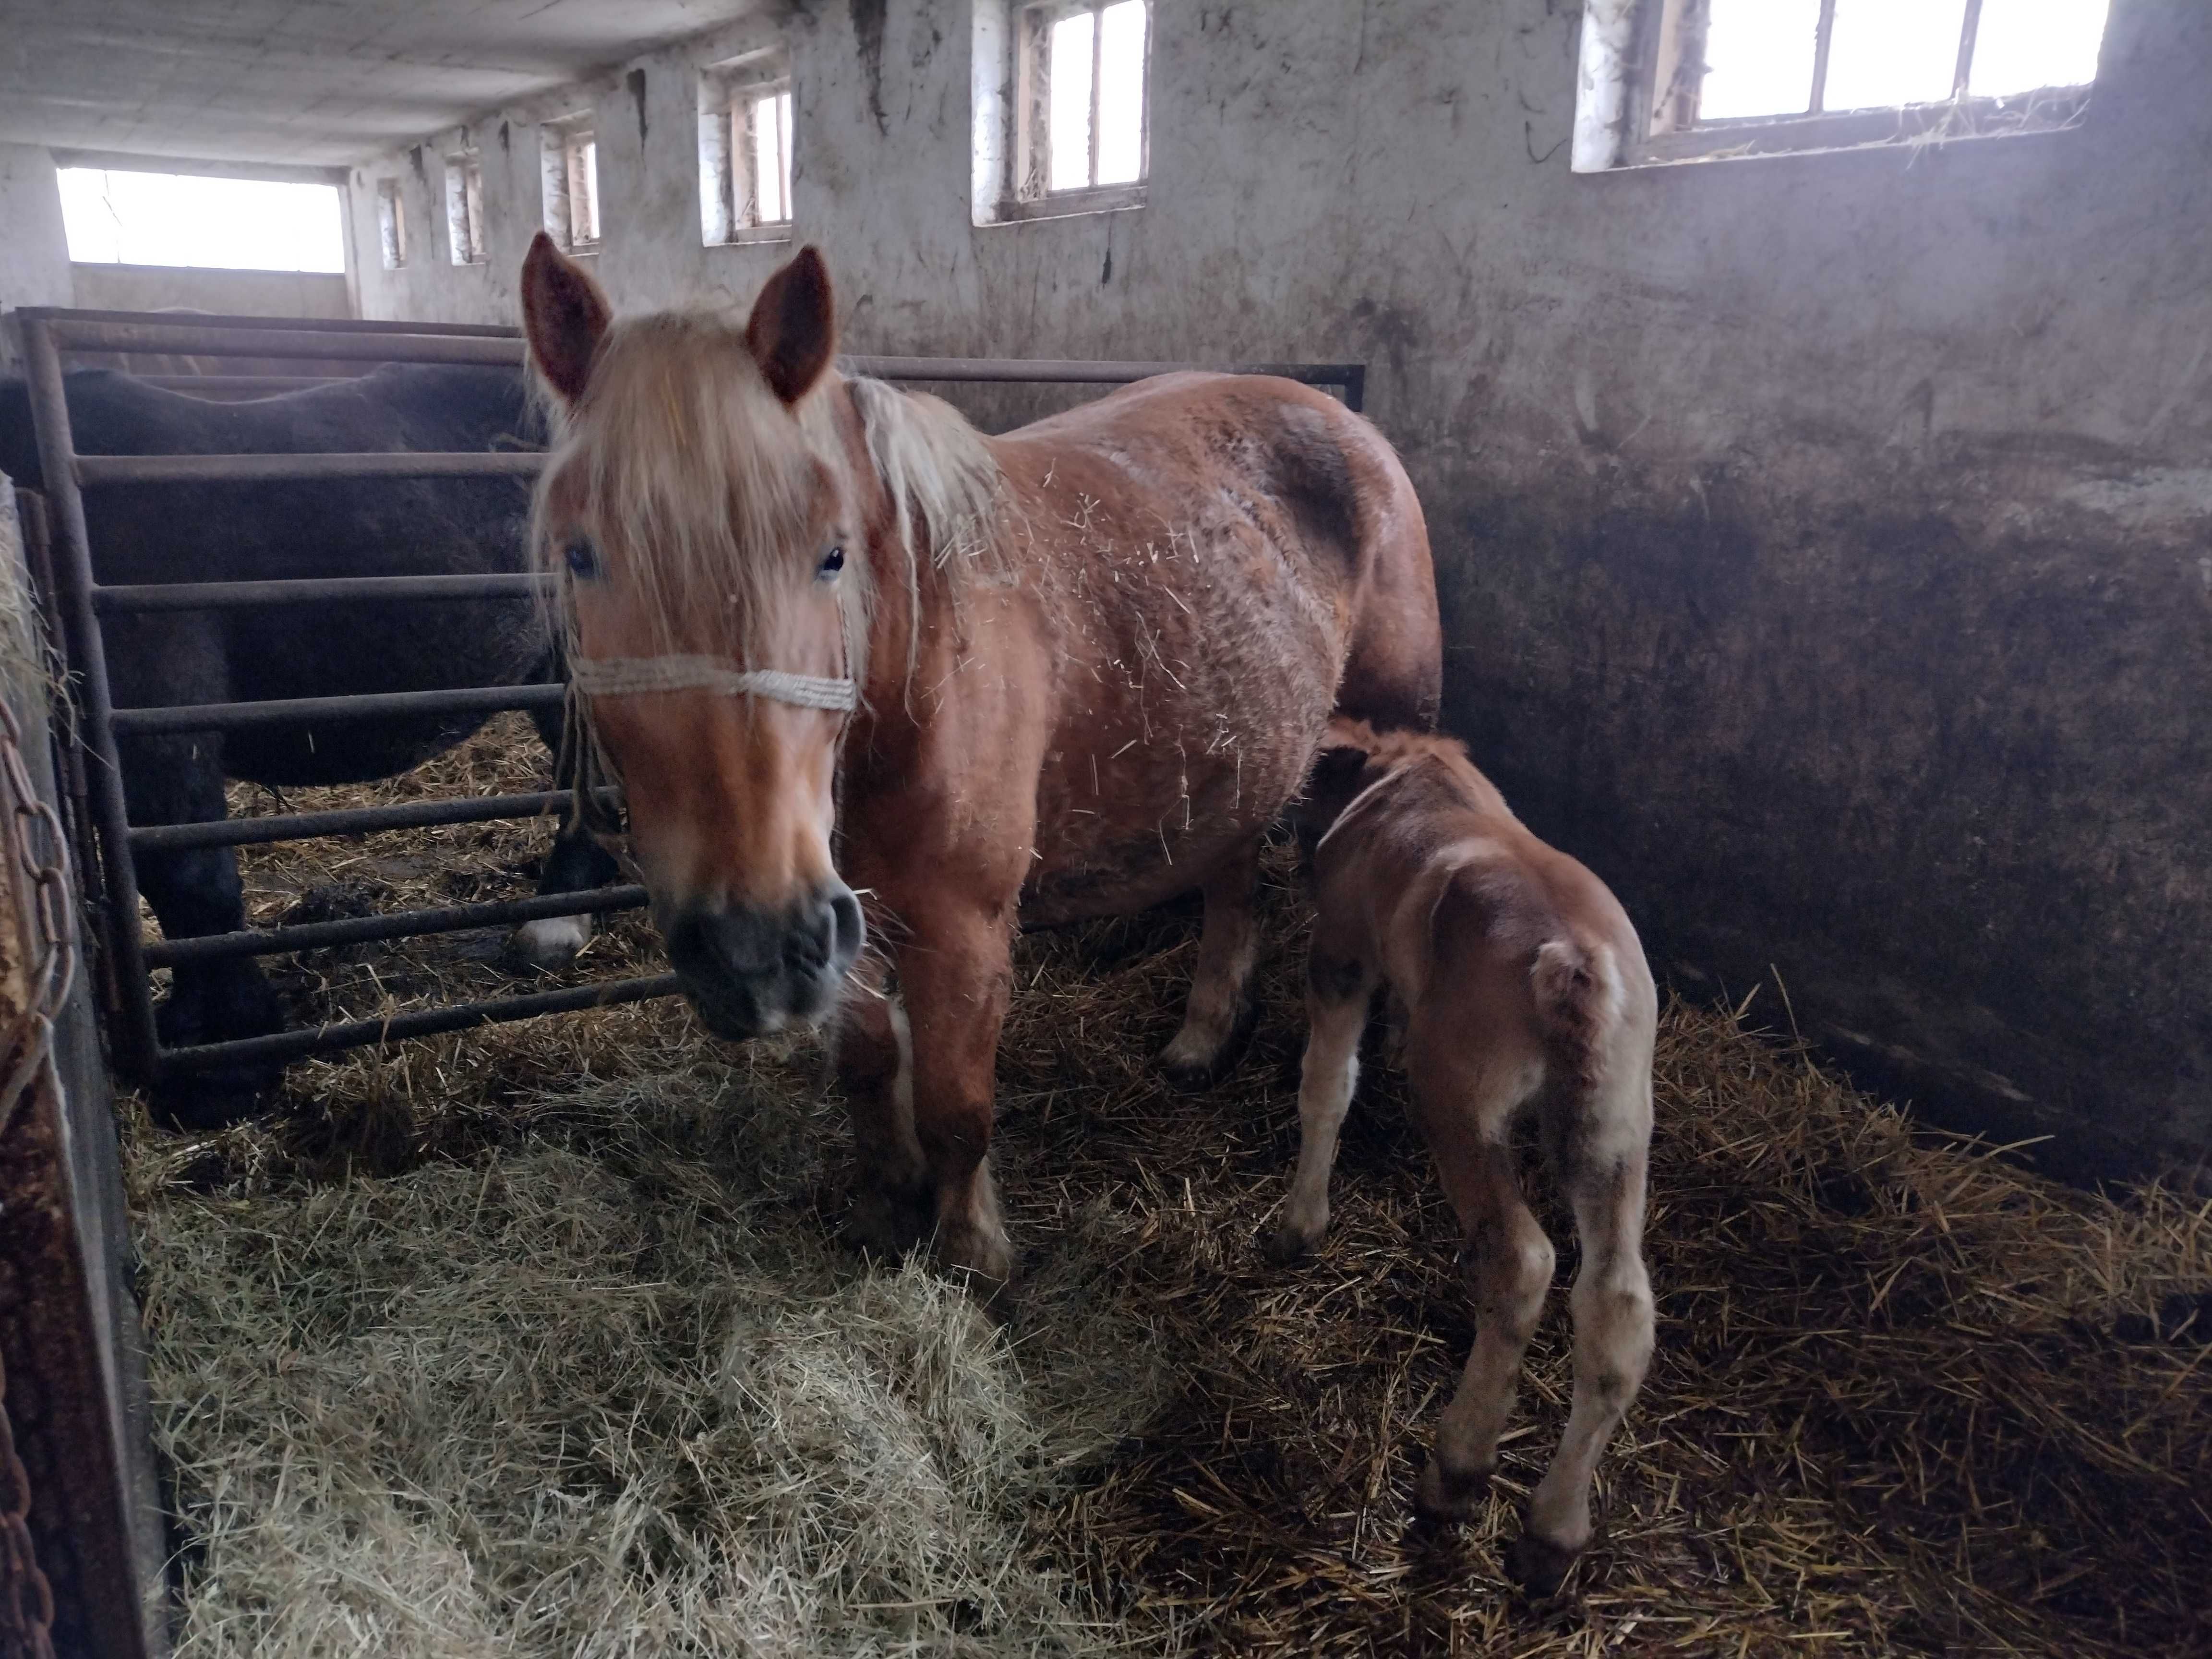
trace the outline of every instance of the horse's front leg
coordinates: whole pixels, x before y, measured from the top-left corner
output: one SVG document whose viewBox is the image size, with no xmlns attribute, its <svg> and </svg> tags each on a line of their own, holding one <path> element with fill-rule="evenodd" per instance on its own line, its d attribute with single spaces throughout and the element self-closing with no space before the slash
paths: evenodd
<svg viewBox="0 0 2212 1659">
<path fill-rule="evenodd" d="M 915 1128 L 913 1048 L 908 1019 L 900 995 L 890 988 L 884 963 L 872 950 L 854 967 L 832 1036 L 834 1066 L 849 1112 L 854 1139 L 855 1182 L 846 1233 L 849 1243 L 871 1253 L 896 1257 L 927 1236 L 934 1216 L 927 1166 Z"/>
<path fill-rule="evenodd" d="M 933 1196 L 936 1254 L 944 1265 L 973 1274 L 987 1294 L 997 1291 L 1009 1277 L 1012 1260 L 987 1158 L 994 1123 L 996 1049 L 1009 999 L 1012 902 L 990 907 L 939 895 L 921 907 L 901 911 L 910 932 L 899 948 L 899 975 L 911 1045 L 913 1127 Z"/>
<path fill-rule="evenodd" d="M 254 960 L 234 957 L 176 966 L 169 995 L 156 1010 L 156 1031 L 165 1049 L 264 1035 L 282 1028 L 284 1017 L 276 996 Z M 158 824 L 216 822 L 227 816 L 218 738 L 204 734 L 126 740 L 122 757 L 127 811 L 133 824 Z M 216 847 L 143 854 L 135 862 L 138 886 L 169 939 L 237 932 L 246 926 L 241 884 L 234 848 Z M 149 1096 L 157 1121 L 194 1131 L 220 1127 L 260 1112 L 282 1075 L 282 1064 L 264 1060 L 173 1073 L 155 1082 Z"/>
<path fill-rule="evenodd" d="M 1198 962 L 1182 1025 L 1161 1054 L 1161 1064 L 1170 1083 L 1186 1089 L 1203 1088 L 1220 1079 L 1232 1068 L 1252 1029 L 1255 1011 L 1249 991 L 1256 955 L 1257 932 L 1254 908 L 1261 841 L 1256 836 L 1231 853 L 1203 886 L 1204 914 Z"/>
</svg>

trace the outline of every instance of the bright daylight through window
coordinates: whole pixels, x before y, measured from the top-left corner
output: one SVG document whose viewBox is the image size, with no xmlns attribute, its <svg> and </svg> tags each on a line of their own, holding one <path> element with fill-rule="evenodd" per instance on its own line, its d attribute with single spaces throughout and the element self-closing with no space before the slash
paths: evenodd
<svg viewBox="0 0 2212 1659">
<path fill-rule="evenodd" d="M 66 167 L 58 175 L 70 257 L 75 262 L 341 273 L 345 270 L 344 238 L 338 190 L 329 185 Z"/>
<path fill-rule="evenodd" d="M 1962 98 L 2008 98 L 2039 89 L 2085 86 L 2094 82 L 2109 0 L 1708 0 L 1702 76 L 1695 93 L 1695 122 L 1705 122 L 1932 104 Z"/>
<path fill-rule="evenodd" d="M 739 155 L 750 158 L 750 225 L 759 226 L 788 222 L 791 219 L 791 164 L 793 100 L 788 86 L 746 99 L 732 117 L 743 128 L 733 138 Z"/>
<path fill-rule="evenodd" d="M 1146 66 L 1150 20 L 1148 0 L 1118 0 L 1111 4 L 1038 7 L 1024 15 L 1029 38 L 1024 62 L 1026 73 L 1024 197 L 1032 198 L 1139 183 L 1146 173 Z"/>
</svg>

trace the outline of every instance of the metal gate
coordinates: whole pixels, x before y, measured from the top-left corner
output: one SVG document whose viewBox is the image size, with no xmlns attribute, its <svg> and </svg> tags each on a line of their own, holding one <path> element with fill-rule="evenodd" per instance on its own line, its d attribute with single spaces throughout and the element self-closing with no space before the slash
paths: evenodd
<svg viewBox="0 0 2212 1659">
<path fill-rule="evenodd" d="M 191 1046 L 163 1047 L 157 1034 L 150 971 L 179 963 L 276 954 L 640 908 L 647 896 L 636 884 L 156 941 L 142 938 L 135 857 L 143 852 L 266 843 L 380 830 L 533 817 L 557 810 L 567 797 L 555 792 L 429 800 L 394 805 L 157 826 L 128 823 L 118 738 L 321 720 L 559 708 L 566 688 L 543 684 L 119 709 L 113 707 L 100 625 L 104 616 L 349 600 L 433 602 L 533 595 L 541 578 L 516 574 L 100 586 L 94 578 L 82 493 L 118 485 L 318 479 L 535 476 L 544 456 L 527 453 L 79 455 L 65 399 L 63 358 L 71 353 L 185 354 L 215 359 L 468 364 L 521 368 L 525 346 L 515 330 L 485 326 L 198 316 L 25 307 L 18 312 L 31 407 L 52 520 L 52 594 L 75 696 L 83 764 L 70 767 L 69 786 L 96 832 L 95 917 L 112 988 L 112 1040 L 117 1062 L 142 1085 L 178 1073 L 304 1055 L 672 994 L 674 975 L 630 977 Z M 1199 364 L 857 356 L 841 360 L 848 373 L 904 381 L 1117 385 Z M 1340 389 L 1349 408 L 1362 407 L 1364 364 L 1257 364 L 1235 368 Z M 252 396 L 323 382 L 319 376 L 151 377 L 175 389 Z"/>
</svg>

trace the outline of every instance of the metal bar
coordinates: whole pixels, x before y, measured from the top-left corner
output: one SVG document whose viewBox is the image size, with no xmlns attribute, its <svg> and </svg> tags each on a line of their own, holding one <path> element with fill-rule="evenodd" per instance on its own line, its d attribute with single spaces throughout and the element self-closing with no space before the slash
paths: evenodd
<svg viewBox="0 0 2212 1659">
<path fill-rule="evenodd" d="M 553 917 L 596 914 L 641 908 L 648 901 L 645 887 L 632 884 L 511 900 L 416 909 L 368 916 L 155 941 L 145 945 L 144 958 L 150 967 L 277 954 L 359 943 L 426 936 L 475 928 L 511 925 Z"/>
<path fill-rule="evenodd" d="M 342 383 L 360 377 L 315 375 L 255 375 L 159 374 L 133 375 L 145 384 L 191 395 L 245 399 Z"/>
<path fill-rule="evenodd" d="M 1955 65 L 1953 94 L 1954 100 L 1961 99 L 1967 95 L 1984 0 L 1966 0 L 1962 23 L 1960 46 Z"/>
<path fill-rule="evenodd" d="M 276 330 L 359 334 L 447 335 L 468 337 L 520 338 L 520 331 L 514 325 L 452 324 L 355 319 L 288 318 L 254 315 L 147 313 L 125 310 L 50 307 L 22 307 L 15 313 L 26 319 L 62 324 L 118 323 L 165 328 Z"/>
<path fill-rule="evenodd" d="M 427 800 L 387 806 L 345 809 L 132 828 L 128 834 L 134 852 L 179 850 L 210 847 L 254 845 L 396 830 L 532 817 L 564 811 L 574 797 L 568 790 Z M 602 803 L 611 809 L 621 805 L 621 791 L 607 787 L 594 792 Z"/>
<path fill-rule="evenodd" d="M 1187 361 L 1116 362 L 1080 360 L 1031 360 L 854 356 L 840 358 L 840 367 L 846 372 L 891 380 L 1125 384 L 1166 373 L 1192 370 L 1273 375 L 1315 385 L 1342 385 L 1355 374 L 1364 372 L 1364 365 L 1339 363 L 1267 363 L 1220 364 Z"/>
<path fill-rule="evenodd" d="M 426 333 L 356 333 L 320 330 L 207 326 L 204 323 L 88 322 L 58 319 L 52 324 L 58 343 L 74 350 L 145 352 L 273 359 L 305 358 L 334 361 L 403 362 L 519 366 L 524 362 L 524 343 L 519 337 Z"/>
<path fill-rule="evenodd" d="M 1824 112 L 1826 94 L 1836 3 L 1836 0 L 1821 0 L 1816 24 L 1815 54 L 1808 113 L 1818 114 Z"/>
<path fill-rule="evenodd" d="M 312 1053 L 339 1050 L 469 1029 L 478 1025 L 651 1000 L 678 993 L 681 985 L 674 974 L 669 974 L 398 1014 L 380 1020 L 365 1020 L 168 1050 L 162 1057 L 166 1068 L 190 1071 L 260 1060 L 294 1059 Z"/>
<path fill-rule="evenodd" d="M 462 600 L 532 598 L 554 592 L 553 578 L 518 573 L 494 573 L 479 574 L 279 580 L 276 580 L 100 586 L 93 592 L 94 606 L 101 616 L 148 612 L 243 608 L 336 601 Z"/>
<path fill-rule="evenodd" d="M 234 729 L 329 720 L 350 720 L 451 713 L 489 713 L 560 707 L 567 693 L 563 683 L 520 685 L 131 708 L 112 710 L 109 720 L 115 735 L 138 735 Z"/>
<path fill-rule="evenodd" d="M 34 312 L 19 313 L 28 395 L 46 489 L 56 511 L 50 526 L 59 545 L 57 572 L 75 665 L 81 675 L 86 738 L 93 755 L 88 775 L 98 828 L 105 875 L 106 930 L 125 1015 L 118 1044 L 125 1066 L 143 1079 L 153 1076 L 160 1049 L 139 932 L 137 891 L 100 622 L 91 602 L 94 577 L 82 497 L 76 483 L 73 437 L 61 364 L 49 322 Z"/>
<path fill-rule="evenodd" d="M 83 487 L 200 482 L 264 482 L 328 478 L 536 477 L 546 459 L 542 452 L 476 452 L 447 453 L 395 451 L 363 453 L 310 453 L 293 454 L 190 454 L 81 456 L 76 459 L 79 481 Z"/>
</svg>

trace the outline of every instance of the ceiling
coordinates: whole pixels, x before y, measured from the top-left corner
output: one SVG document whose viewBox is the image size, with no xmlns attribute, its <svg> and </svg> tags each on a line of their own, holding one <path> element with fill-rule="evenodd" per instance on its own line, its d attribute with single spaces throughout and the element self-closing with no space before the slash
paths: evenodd
<svg viewBox="0 0 2212 1659">
<path fill-rule="evenodd" d="M 0 0 L 0 142 L 208 161 L 299 165 L 343 165 L 760 9 L 760 0 Z"/>
</svg>

